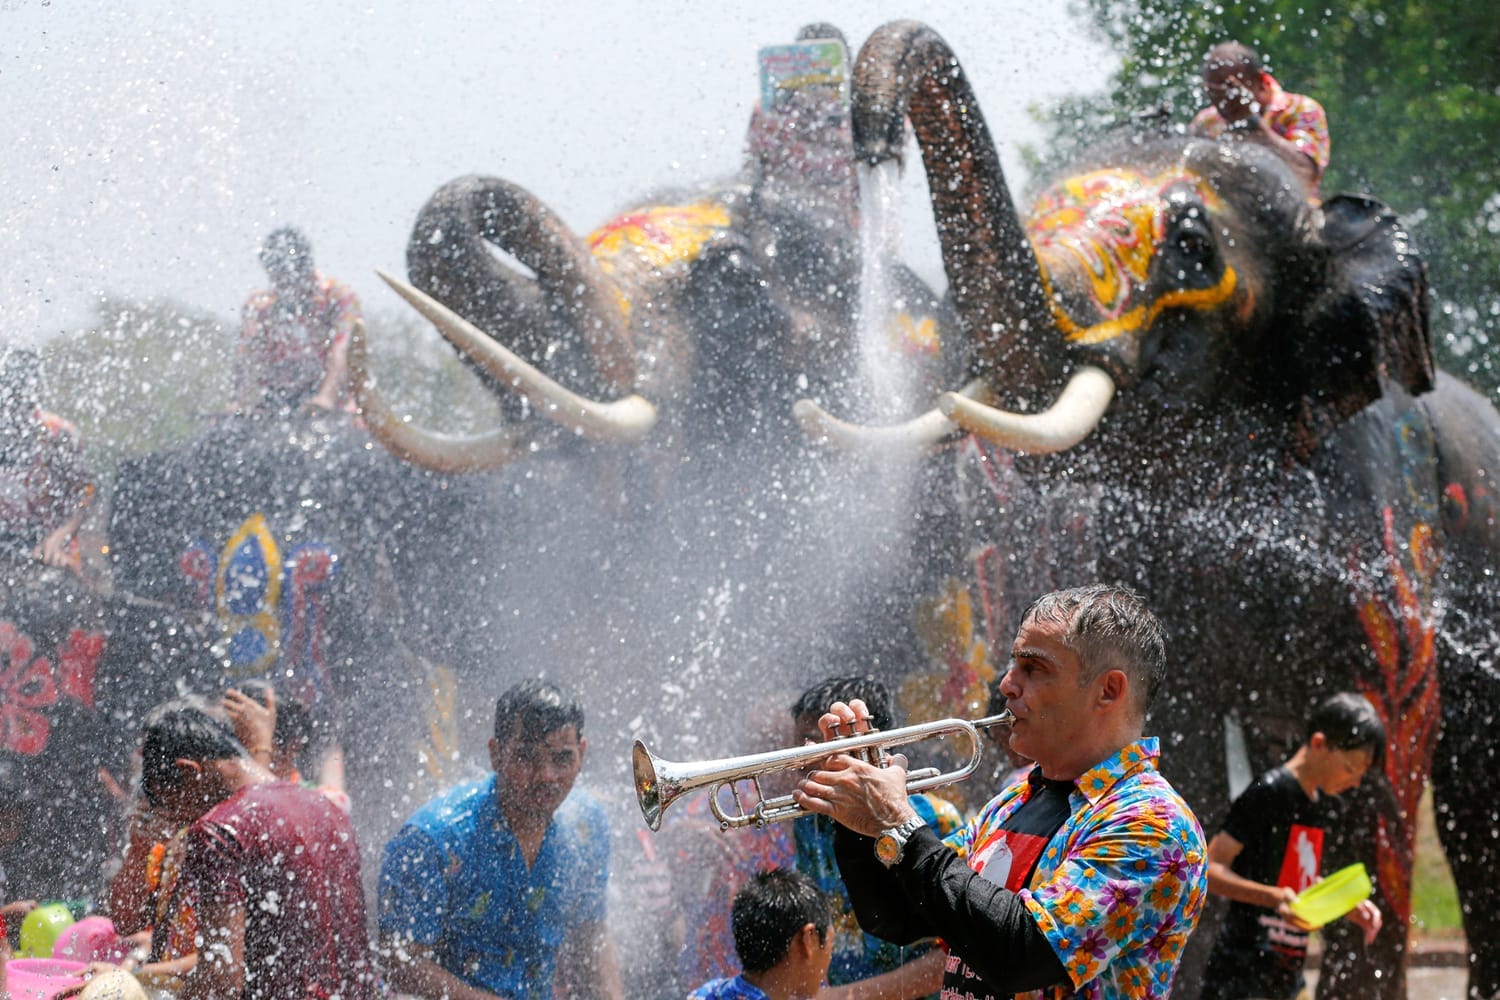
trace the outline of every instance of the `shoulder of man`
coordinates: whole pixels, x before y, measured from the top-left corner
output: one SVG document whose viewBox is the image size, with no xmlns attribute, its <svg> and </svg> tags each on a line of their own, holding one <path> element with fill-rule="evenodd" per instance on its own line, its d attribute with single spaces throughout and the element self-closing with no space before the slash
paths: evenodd
<svg viewBox="0 0 1500 1000">
<path fill-rule="evenodd" d="M 440 793 L 422 806 L 407 820 L 405 826 L 416 828 L 438 839 L 465 828 L 473 828 L 479 813 L 493 797 L 493 775 L 459 785 Z"/>
</svg>

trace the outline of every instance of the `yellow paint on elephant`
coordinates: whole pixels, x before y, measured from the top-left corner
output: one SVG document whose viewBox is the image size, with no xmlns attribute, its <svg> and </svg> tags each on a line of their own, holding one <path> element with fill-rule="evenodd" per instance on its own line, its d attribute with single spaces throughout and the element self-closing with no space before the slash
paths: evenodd
<svg viewBox="0 0 1500 1000">
<path fill-rule="evenodd" d="M 918 319 L 904 312 L 891 317 L 887 327 L 887 334 L 892 350 L 904 357 L 934 356 L 939 353 L 941 345 L 936 320 L 931 316 Z"/>
<path fill-rule="evenodd" d="M 911 719 L 932 719 L 955 716 L 972 717 L 982 713 L 987 706 L 989 686 L 995 677 L 987 643 L 975 631 L 972 599 L 967 584 L 951 577 L 938 594 L 920 603 L 914 614 L 915 630 L 930 660 L 942 668 L 908 678 L 901 686 L 898 699 L 905 715 Z"/>
<path fill-rule="evenodd" d="M 698 257 L 706 243 L 731 225 L 732 220 L 728 208 L 717 202 L 705 200 L 685 205 L 654 205 L 633 210 L 612 220 L 590 234 L 587 242 L 598 263 L 607 272 L 613 270 L 616 258 L 627 253 L 641 256 L 653 267 L 661 268 L 676 263 L 690 263 Z"/>
<path fill-rule="evenodd" d="M 1236 288 L 1237 276 L 1230 266 L 1211 288 L 1171 290 L 1150 302 L 1139 301 L 1157 251 L 1165 236 L 1170 192 L 1187 186 L 1208 209 L 1221 205 L 1218 197 L 1199 175 L 1181 168 L 1149 177 L 1127 169 L 1106 169 L 1068 178 L 1052 186 L 1041 196 L 1027 227 L 1041 267 L 1044 290 L 1059 329 L 1070 342 L 1097 344 L 1150 325 L 1164 309 L 1175 307 L 1208 308 L 1228 300 Z M 1052 283 L 1052 270 L 1062 268 L 1087 275 L 1091 309 L 1099 321 L 1081 327 L 1063 307 Z"/>
</svg>

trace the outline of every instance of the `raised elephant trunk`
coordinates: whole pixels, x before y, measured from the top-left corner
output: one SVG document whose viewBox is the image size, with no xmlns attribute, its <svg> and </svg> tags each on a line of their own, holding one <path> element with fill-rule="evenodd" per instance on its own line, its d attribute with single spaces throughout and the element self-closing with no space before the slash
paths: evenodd
<svg viewBox="0 0 1500 1000">
<path fill-rule="evenodd" d="M 856 155 L 870 164 L 901 158 L 907 119 L 911 121 L 924 160 L 944 263 L 956 309 L 974 348 L 977 379 L 959 392 L 944 394 L 935 409 L 895 427 L 867 428 L 840 421 L 809 400 L 798 401 L 795 413 L 809 435 L 846 451 L 896 458 L 937 444 L 965 429 L 1003 447 L 1037 454 L 1071 449 L 1091 433 L 1113 400 L 1114 384 L 1103 370 L 1085 365 L 1073 373 L 1054 404 L 1042 413 L 1017 413 L 995 408 L 992 403 L 1028 409 L 1060 388 L 1064 369 L 1040 266 L 1006 186 L 996 150 L 967 79 L 948 45 L 935 31 L 915 21 L 897 21 L 878 28 L 861 49 L 854 72 L 853 119 Z"/>
<path fill-rule="evenodd" d="M 856 155 L 871 165 L 902 156 L 906 119 L 910 121 L 923 156 L 944 263 L 956 309 L 974 345 L 978 373 L 992 380 L 1005 405 L 1027 405 L 1055 390 L 1062 377 L 1062 360 L 1048 335 L 1052 317 L 1042 285 L 1040 269 L 1005 182 L 996 149 L 966 75 L 946 42 L 933 29 L 914 21 L 896 21 L 880 27 L 861 48 L 854 71 L 853 124 Z"/>
</svg>

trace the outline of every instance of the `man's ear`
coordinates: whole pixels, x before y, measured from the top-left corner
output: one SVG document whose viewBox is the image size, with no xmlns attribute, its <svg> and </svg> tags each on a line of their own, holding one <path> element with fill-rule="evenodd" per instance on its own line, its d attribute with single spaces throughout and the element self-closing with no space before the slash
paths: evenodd
<svg viewBox="0 0 1500 1000">
<path fill-rule="evenodd" d="M 585 758 L 588 745 L 586 738 L 580 735 L 578 741 L 579 761 L 581 766 Z"/>
<path fill-rule="evenodd" d="M 1117 669 L 1107 670 L 1100 678 L 1097 699 L 1098 705 L 1102 708 L 1112 708 L 1130 696 L 1130 690 L 1129 679 L 1123 670 Z"/>
<path fill-rule="evenodd" d="M 1314 732 L 1307 741 L 1309 748 L 1319 751 L 1326 751 L 1328 748 L 1328 743 L 1326 735 L 1321 732 Z"/>
<path fill-rule="evenodd" d="M 802 961 L 810 961 L 817 956 L 823 945 L 823 940 L 815 924 L 809 922 L 802 927 L 793 943 L 792 950 L 796 958 Z"/>
<path fill-rule="evenodd" d="M 204 771 L 203 762 L 188 758 L 176 758 L 173 763 L 179 774 L 179 784 L 187 784 L 201 777 Z"/>
<path fill-rule="evenodd" d="M 498 739 L 492 736 L 488 741 L 487 745 L 489 752 L 490 761 L 492 770 L 498 772 L 500 769 L 500 745 Z"/>
</svg>

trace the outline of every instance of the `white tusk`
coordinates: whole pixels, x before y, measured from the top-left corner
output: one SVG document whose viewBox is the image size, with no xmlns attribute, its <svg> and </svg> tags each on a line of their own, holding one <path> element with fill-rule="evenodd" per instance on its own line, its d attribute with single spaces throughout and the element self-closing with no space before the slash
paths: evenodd
<svg viewBox="0 0 1500 1000">
<path fill-rule="evenodd" d="M 542 415 L 568 429 L 592 440 L 629 443 L 643 439 L 657 421 L 656 407 L 636 393 L 611 402 L 600 402 L 578 395 L 550 378 L 437 300 L 390 274 L 377 270 L 380 277 L 432 323 L 452 345 L 500 381 L 531 402 Z"/>
<path fill-rule="evenodd" d="M 500 430 L 472 436 L 457 436 L 426 431 L 399 418 L 384 400 L 369 374 L 364 322 L 357 321 L 351 334 L 349 353 L 349 374 L 351 386 L 362 418 L 369 433 L 397 458 L 439 473 L 451 474 L 494 470 L 504 465 L 528 449 L 508 431 Z"/>
<path fill-rule="evenodd" d="M 1011 450 L 1035 454 L 1047 454 L 1066 450 L 1078 444 L 1094 430 L 1111 403 L 1115 389 L 1113 379 L 1099 367 L 1084 366 L 1077 369 L 1052 407 L 1039 414 L 1018 414 L 994 408 L 957 393 L 945 393 L 939 400 L 939 410 L 958 425 L 991 443 Z"/>
<path fill-rule="evenodd" d="M 887 460 L 912 460 L 920 458 L 946 438 L 958 432 L 960 428 L 935 408 L 900 424 L 878 427 L 859 425 L 834 417 L 812 400 L 804 399 L 794 404 L 793 413 L 809 437 L 843 452 Z M 989 397 L 989 388 L 982 379 L 976 379 L 964 387 L 958 395 L 968 398 Z"/>
</svg>

